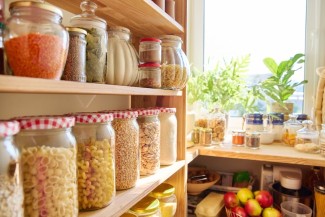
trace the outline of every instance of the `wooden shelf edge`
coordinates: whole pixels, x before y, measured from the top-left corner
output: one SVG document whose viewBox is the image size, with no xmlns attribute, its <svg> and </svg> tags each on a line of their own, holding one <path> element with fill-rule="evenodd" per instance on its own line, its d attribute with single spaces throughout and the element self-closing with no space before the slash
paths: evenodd
<svg viewBox="0 0 325 217">
<path fill-rule="evenodd" d="M 199 147 L 197 146 L 192 146 L 194 147 L 190 147 L 186 149 L 186 163 L 188 164 L 194 160 L 195 158 L 199 156 Z"/>
<path fill-rule="evenodd" d="M 150 176 L 142 177 L 140 179 L 135 187 L 127 190 L 121 191 L 117 191 L 117 194 L 112 203 L 108 206 L 102 209 L 94 211 L 87 212 L 83 212 L 79 213 L 79 217 L 118 217 L 128 210 L 131 207 L 142 198 L 152 191 L 155 188 L 169 178 L 178 171 L 185 166 L 185 160 L 175 162 L 172 166 L 164 166 L 155 174 Z"/>
<path fill-rule="evenodd" d="M 0 92 L 5 93 L 27 93 L 62 94 L 88 94 L 105 95 L 103 94 L 112 95 L 133 95 L 174 96 L 182 96 L 182 91 L 167 90 L 135 87 L 114 85 L 101 84 L 89 83 L 84 83 L 68 81 L 56 80 L 43 79 L 12 76 L 0 75 Z"/>
</svg>

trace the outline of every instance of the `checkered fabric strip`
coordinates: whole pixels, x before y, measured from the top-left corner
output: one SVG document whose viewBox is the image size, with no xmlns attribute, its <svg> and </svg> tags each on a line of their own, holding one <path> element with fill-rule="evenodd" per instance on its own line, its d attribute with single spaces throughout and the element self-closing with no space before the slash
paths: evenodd
<svg viewBox="0 0 325 217">
<path fill-rule="evenodd" d="M 161 107 L 157 107 L 157 109 L 159 109 L 161 113 L 176 113 L 176 108 L 169 108 Z"/>
<path fill-rule="evenodd" d="M 73 127 L 75 123 L 75 119 L 74 117 L 56 116 L 36 116 L 32 117 L 28 117 L 22 118 L 17 120 L 20 124 L 21 129 L 28 130 L 49 129 L 68 128 Z"/>
<path fill-rule="evenodd" d="M 20 129 L 19 122 L 15 121 L 0 121 L 0 137 L 5 137 L 14 135 L 18 133 Z"/>
<path fill-rule="evenodd" d="M 138 112 L 136 111 L 132 111 L 123 110 L 119 111 L 106 111 L 108 112 L 112 114 L 113 114 L 114 120 L 115 118 L 122 119 L 133 118 L 137 118 L 138 116 Z"/>
<path fill-rule="evenodd" d="M 76 123 L 102 123 L 106 122 L 114 120 L 113 119 L 113 114 L 107 113 L 78 113 L 73 116 L 76 118 Z"/>
<path fill-rule="evenodd" d="M 160 111 L 159 109 L 155 109 L 151 108 L 150 109 L 142 108 L 140 109 L 135 109 L 138 113 L 139 116 L 148 116 L 157 115 L 161 112 Z"/>
</svg>

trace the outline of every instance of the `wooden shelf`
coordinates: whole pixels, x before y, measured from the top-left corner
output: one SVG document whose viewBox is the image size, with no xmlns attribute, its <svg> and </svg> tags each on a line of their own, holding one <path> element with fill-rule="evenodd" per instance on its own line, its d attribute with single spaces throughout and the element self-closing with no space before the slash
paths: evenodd
<svg viewBox="0 0 325 217">
<path fill-rule="evenodd" d="M 184 28 L 166 13 L 151 0 L 95 0 L 98 6 L 96 13 L 96 15 L 106 20 L 109 26 L 115 26 L 117 25 L 129 28 L 133 34 L 139 37 L 150 36 L 156 36 L 168 34 L 175 34 L 182 35 L 184 32 Z M 75 14 L 80 14 L 81 11 L 80 6 L 80 0 L 72 0 L 68 1 L 56 0 L 48 0 L 47 2 L 51 3 L 61 8 L 71 12 Z"/>
<path fill-rule="evenodd" d="M 193 161 L 198 155 L 199 157 L 199 146 L 192 146 L 194 147 L 187 148 L 186 153 L 186 161 L 188 165 L 191 161 Z"/>
<path fill-rule="evenodd" d="M 52 93 L 75 94 L 99 94 L 130 95 L 137 95 L 170 96 L 182 96 L 182 91 L 165 90 L 159 89 L 144 88 L 104 84 L 86 83 L 56 80 L 42 79 L 22 77 L 12 76 L 0 75 L 0 92 L 5 93 Z"/>
<path fill-rule="evenodd" d="M 175 162 L 172 166 L 165 166 L 160 169 L 156 174 L 150 176 L 142 177 L 137 183 L 135 187 L 127 190 L 121 191 L 117 191 L 117 195 L 111 204 L 105 208 L 99 210 L 87 212 L 83 212 L 79 214 L 79 217 L 117 217 L 121 215 L 125 212 L 137 202 L 149 193 L 160 184 L 166 180 L 180 169 L 185 166 L 185 160 Z"/>
</svg>

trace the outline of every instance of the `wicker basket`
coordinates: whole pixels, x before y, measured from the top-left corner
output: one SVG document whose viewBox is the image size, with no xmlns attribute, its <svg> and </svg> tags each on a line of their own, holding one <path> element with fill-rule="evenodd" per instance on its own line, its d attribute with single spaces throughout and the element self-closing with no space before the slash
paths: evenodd
<svg viewBox="0 0 325 217">
<path fill-rule="evenodd" d="M 230 209 L 226 208 L 225 207 L 226 211 L 227 217 L 242 217 L 242 215 L 237 214 L 231 211 Z"/>
</svg>

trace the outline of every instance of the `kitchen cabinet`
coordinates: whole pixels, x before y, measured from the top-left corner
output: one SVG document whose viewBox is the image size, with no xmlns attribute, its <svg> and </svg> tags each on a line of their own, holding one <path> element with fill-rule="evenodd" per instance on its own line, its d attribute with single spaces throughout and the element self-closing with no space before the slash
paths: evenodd
<svg viewBox="0 0 325 217">
<path fill-rule="evenodd" d="M 93 98 L 104 95 L 109 97 L 106 109 L 118 109 L 155 106 L 174 107 L 177 109 L 178 130 L 177 151 L 177 162 L 170 166 L 162 166 L 160 170 L 156 174 L 144 177 L 139 180 L 134 188 L 117 192 L 117 196 L 111 204 L 105 208 L 99 210 L 81 213 L 78 215 L 82 217 L 111 217 L 119 216 L 125 212 L 137 202 L 145 196 L 162 182 L 167 182 L 175 186 L 178 205 L 176 216 L 186 216 L 187 207 L 186 184 L 187 165 L 186 160 L 185 134 L 186 98 L 185 89 L 181 91 L 165 90 L 111 85 L 88 83 L 82 83 L 10 76 L 4 75 L 0 75 L 0 99 L 3 103 L 0 109 L 1 118 L 10 118 L 14 114 L 15 116 L 30 115 L 41 110 L 43 114 L 59 114 L 65 112 L 75 112 L 75 110 L 71 111 L 65 104 L 71 104 L 70 99 L 75 98 L 79 100 L 84 96 L 88 96 L 86 105 L 78 106 L 82 109 L 77 111 L 89 111 L 89 104 L 94 104 Z M 183 38 L 183 48 L 186 52 L 186 22 L 187 0 L 176 0 L 176 20 L 173 19 L 150 0 L 95 0 L 98 6 L 97 15 L 107 20 L 108 25 L 119 25 L 129 28 L 133 34 L 136 46 L 140 37 L 155 37 L 165 34 L 174 34 Z M 67 11 L 75 14 L 80 13 L 79 0 L 64 1 L 56 0 L 47 1 Z M 49 100 L 53 99 L 58 102 L 51 104 L 52 108 L 46 105 L 49 101 L 39 102 L 46 99 Z M 4 1 L 8 5 L 9 1 Z M 40 96 L 45 94 L 45 98 Z"/>
</svg>

